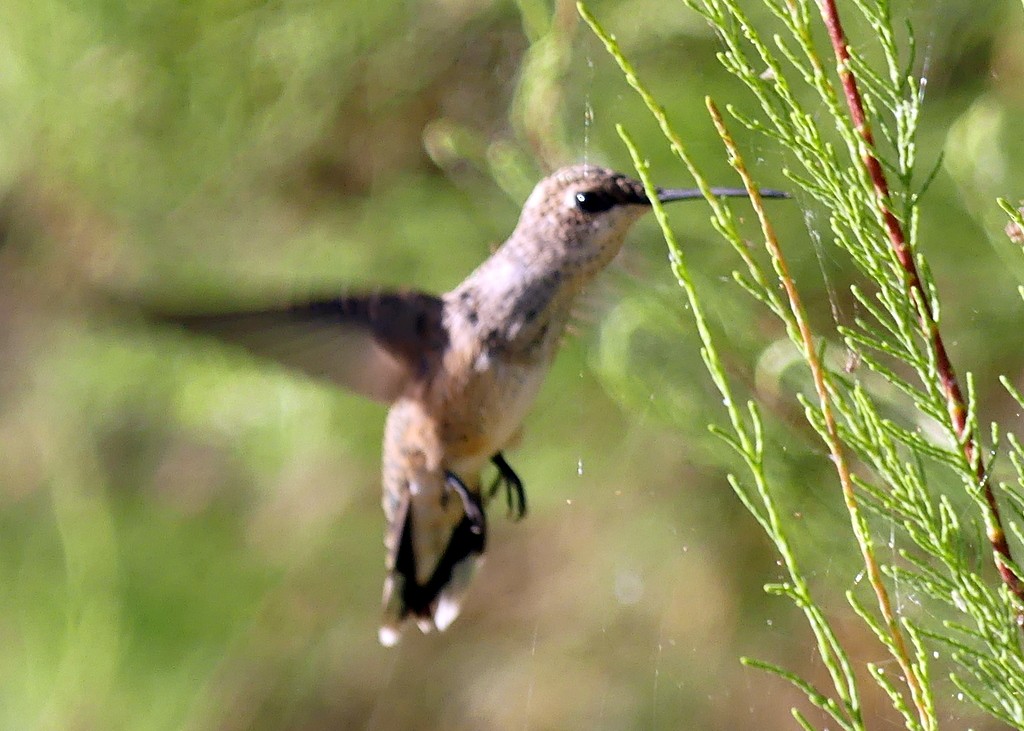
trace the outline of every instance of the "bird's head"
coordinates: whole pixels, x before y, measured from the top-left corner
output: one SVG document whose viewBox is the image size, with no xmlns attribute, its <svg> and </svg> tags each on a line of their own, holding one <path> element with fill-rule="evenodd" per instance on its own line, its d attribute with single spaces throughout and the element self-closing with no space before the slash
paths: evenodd
<svg viewBox="0 0 1024 731">
<path fill-rule="evenodd" d="M 584 278 L 589 278 L 605 267 L 619 253 L 630 226 L 645 213 L 651 210 L 651 204 L 641 182 L 606 168 L 588 165 L 575 165 L 557 170 L 539 182 L 524 205 L 514 237 L 528 244 L 532 255 L 568 266 Z M 692 190 L 658 189 L 659 199 L 664 202 L 700 196 Z"/>
</svg>

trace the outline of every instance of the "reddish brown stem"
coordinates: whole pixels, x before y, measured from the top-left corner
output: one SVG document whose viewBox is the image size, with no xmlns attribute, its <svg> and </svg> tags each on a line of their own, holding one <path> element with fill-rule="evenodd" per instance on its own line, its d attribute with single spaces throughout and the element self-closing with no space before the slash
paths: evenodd
<svg viewBox="0 0 1024 731">
<path fill-rule="evenodd" d="M 972 466 L 977 484 L 982 491 L 988 508 L 986 527 L 996 566 L 1004 583 L 1020 603 L 1024 605 L 1024 583 L 1011 568 L 1012 556 L 1002 525 L 999 507 L 988 475 L 979 451 L 978 443 L 967 422 L 967 408 L 958 380 L 937 325 L 930 301 L 922 284 L 915 260 L 900 223 L 890 208 L 890 190 L 880 162 L 874 153 L 874 139 L 864 108 L 857 81 L 850 68 L 850 56 L 835 0 L 820 0 L 820 9 L 837 60 L 837 68 L 853 123 L 863 143 L 861 157 L 873 185 L 885 228 L 898 261 L 906 274 L 908 291 L 918 306 L 920 326 L 931 343 L 952 426 L 962 446 L 965 459 Z"/>
</svg>

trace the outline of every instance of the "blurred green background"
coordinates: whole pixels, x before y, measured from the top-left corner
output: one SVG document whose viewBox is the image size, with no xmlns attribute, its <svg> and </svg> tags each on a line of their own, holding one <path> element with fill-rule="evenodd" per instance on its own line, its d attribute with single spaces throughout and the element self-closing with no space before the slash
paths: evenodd
<svg viewBox="0 0 1024 731">
<path fill-rule="evenodd" d="M 411 633 L 392 651 L 376 641 L 383 562 L 378 456 L 384 408 L 175 332 L 156 329 L 101 305 L 96 293 L 226 302 L 403 284 L 440 292 L 453 286 L 508 234 L 534 181 L 553 166 L 584 160 L 629 170 L 613 124 L 623 122 L 638 139 L 663 185 L 690 185 L 650 119 L 568 2 L 248 0 L 5 0 L 0 6 L 0 727 L 7 729 L 790 729 L 789 705 L 806 703 L 780 680 L 739 665 L 740 655 L 758 656 L 825 680 L 798 612 L 760 587 L 781 577 L 774 555 L 723 479 L 736 465 L 705 427 L 723 416 L 652 220 L 637 226 L 621 265 L 604 278 L 564 347 L 511 461 L 527 484 L 532 513 L 515 525 L 494 509 L 489 554 L 458 622 L 444 635 Z M 947 155 L 924 206 L 920 240 L 942 290 L 944 324 L 956 364 L 977 375 L 984 420 L 1015 415 L 994 379 L 1001 372 L 1020 384 L 1021 256 L 1005 236 L 994 196 L 1024 197 L 1019 171 L 1024 153 L 1024 14 L 1018 1 L 898 3 L 918 27 L 915 72 L 928 78 L 919 154 L 925 170 Z M 883 659 L 883 651 L 845 608 L 841 593 L 859 581 L 836 482 L 786 383 L 791 353 L 774 323 L 729 282 L 733 260 L 697 203 L 670 211 L 711 308 L 731 374 L 764 402 L 772 418 L 773 472 L 816 588 L 858 663 Z M 736 185 L 703 107 L 703 95 L 753 108 L 715 60 L 716 42 L 706 25 L 679 2 L 594 0 L 592 10 L 619 38 L 714 183 Z M 772 208 L 796 277 L 823 332 L 854 317 L 849 268 L 831 251 L 824 213 L 799 197 Z M 762 184 L 787 188 L 779 155 L 732 124 Z M 975 715 L 939 680 L 943 716 L 955 727 L 996 728 Z M 894 719 L 883 699 L 869 692 L 866 715 L 878 728 Z M 903 609 L 918 611 L 920 598 L 896 590 Z M 852 42 L 867 47 L 871 38 L 853 23 Z"/>
</svg>

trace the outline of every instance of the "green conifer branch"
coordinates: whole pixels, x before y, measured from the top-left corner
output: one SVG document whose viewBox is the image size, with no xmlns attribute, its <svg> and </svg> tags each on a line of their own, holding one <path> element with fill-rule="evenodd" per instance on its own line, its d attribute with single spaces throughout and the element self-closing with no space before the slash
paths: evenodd
<svg viewBox="0 0 1024 731">
<path fill-rule="evenodd" d="M 908 728 L 932 728 L 927 688 L 919 681 L 917 668 L 911 660 L 875 553 L 874 542 L 860 508 L 844 446 L 841 439 L 832 406 L 832 391 L 827 384 L 828 377 L 818 354 L 805 309 L 760 194 L 716 105 L 708 96 L 706 104 L 719 135 L 726 147 L 730 163 L 740 176 L 748 193 L 762 230 L 765 245 L 778 279 L 786 293 L 790 310 L 785 319 L 793 324 L 800 335 L 795 340 L 809 368 L 818 398 L 816 421 L 820 417 L 821 433 L 837 473 L 854 535 L 885 625 L 885 629 L 869 621 L 867 612 L 861 613 L 902 669 L 905 681 L 917 710 L 916 723 L 911 717 L 900 693 L 891 682 L 880 683 L 893 701 L 894 705 L 908 721 Z"/>
<path fill-rule="evenodd" d="M 851 526 L 879 605 L 880 622 L 849 592 L 849 604 L 897 660 L 903 675 L 898 679 L 869 664 L 865 666 L 910 729 L 938 727 L 931 663 L 946 662 L 963 698 L 997 719 L 1024 728 L 1024 661 L 1020 641 L 1021 572 L 1012 555 L 1007 533 L 1017 541 L 1024 539 L 1024 448 L 1015 436 L 991 427 L 991 445 L 1005 443 L 1017 484 L 995 483 L 983 458 L 973 379 L 959 380 L 944 346 L 937 288 L 917 242 L 921 197 L 936 171 L 918 177 L 915 137 L 920 115 L 919 83 L 907 72 L 913 64 L 914 38 L 895 34 L 888 0 L 852 0 L 882 52 L 882 64 L 874 66 L 848 47 L 834 1 L 760 0 L 787 31 L 766 41 L 736 0 L 685 0 L 719 31 L 722 64 L 746 85 L 761 108 L 759 114 L 728 112 L 744 125 L 783 149 L 794 165 L 783 173 L 828 211 L 834 246 L 846 253 L 866 283 L 850 288 L 862 314 L 851 323 L 837 323 L 838 334 L 855 359 L 873 376 L 827 369 L 821 356 L 823 340 L 803 330 L 792 292 L 784 301 L 739 236 L 729 209 L 708 195 L 713 223 L 747 267 L 732 278 L 779 319 L 808 364 L 818 403 L 796 394 L 808 419 L 830 449 L 851 514 Z M 864 726 L 850 660 L 810 595 L 792 550 L 803 536 L 786 531 L 764 470 L 770 457 L 748 431 L 763 428 L 756 404 L 748 403 L 749 421 L 737 407 L 683 257 L 659 206 L 655 205 L 676 274 L 696 318 L 706 366 L 729 411 L 730 429 L 714 429 L 746 462 L 753 485 L 731 475 L 730 484 L 782 554 L 790 580 L 765 590 L 788 597 L 804 612 L 834 685 L 834 706 L 813 686 L 770 663 L 750 663 L 777 673 L 804 691 L 809 700 L 846 728 Z M 579 9 L 652 113 L 672 147 L 707 196 L 707 187 L 661 108 L 645 88 L 612 38 L 583 7 Z M 980 574 L 970 549 L 978 521 L 984 526 L 1002 582 L 1001 588 Z M 888 583 L 931 603 L 926 616 L 910 616 L 905 605 L 886 603 Z M 824 21 L 838 76 L 825 72 L 811 23 Z M 893 557 L 880 564 L 870 551 L 875 519 L 887 527 Z M 962 516 L 961 497 L 943 494 L 944 476 L 952 476 L 966 487 L 979 519 Z M 642 179 L 650 186 L 643 160 L 625 132 L 620 130 Z M 850 450 L 867 475 L 853 474 L 835 455 Z M 1015 231 L 1023 230 L 1020 212 L 1003 202 Z M 785 286 L 785 267 L 772 255 L 775 274 Z M 812 726 L 796 708 L 793 716 L 804 729 Z M 820 106 L 806 107 L 808 88 Z M 1006 522 L 1000 510 L 1008 510 L 1019 520 Z M 738 149 L 731 148 L 730 160 L 741 165 Z M 1003 380 L 1024 408 L 1024 400 Z M 997 487 L 1006 504 L 996 503 Z"/>
<path fill-rule="evenodd" d="M 894 253 L 903 270 L 910 299 L 917 305 L 921 334 L 930 341 L 930 351 L 935 360 L 935 373 L 946 400 L 949 418 L 964 457 L 974 474 L 975 483 L 984 498 L 986 531 L 1001 578 L 1020 604 L 1024 606 L 1024 583 L 1011 567 L 1013 561 L 993 487 L 981 458 L 981 449 L 968 416 L 969 401 L 963 395 L 956 372 L 949 357 L 939 326 L 936 298 L 929 292 L 901 223 L 891 208 L 889 185 L 878 156 L 871 124 L 867 117 L 857 78 L 853 73 L 849 48 L 835 0 L 822 0 L 819 7 L 836 57 L 836 66 L 854 126 L 863 143 L 859 149 L 861 160 L 870 177 L 876 196 L 877 207 Z M 871 6 L 861 0 L 857 3 L 879 36 L 889 63 L 892 82 L 900 83 L 893 62 L 897 54 L 892 36 L 887 2 Z M 903 160 L 904 166 L 913 164 L 912 145 L 904 144 L 908 151 Z M 902 117 L 897 117 L 897 129 L 902 132 L 906 126 Z"/>
</svg>

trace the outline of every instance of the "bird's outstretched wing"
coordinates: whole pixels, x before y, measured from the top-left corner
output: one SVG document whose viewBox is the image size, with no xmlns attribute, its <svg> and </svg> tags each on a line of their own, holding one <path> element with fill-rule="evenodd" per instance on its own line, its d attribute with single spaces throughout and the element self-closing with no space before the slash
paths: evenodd
<svg viewBox="0 0 1024 731">
<path fill-rule="evenodd" d="M 227 343 L 238 345 L 258 356 L 270 359 L 313 377 L 341 385 L 356 392 L 384 402 L 391 402 L 401 395 L 413 380 L 427 373 L 446 348 L 449 339 L 443 321 L 443 301 L 437 296 L 418 292 L 399 292 L 337 297 L 279 308 L 242 312 L 189 313 L 161 311 L 148 313 L 152 319 L 181 326 L 192 332 L 213 336 Z"/>
</svg>

